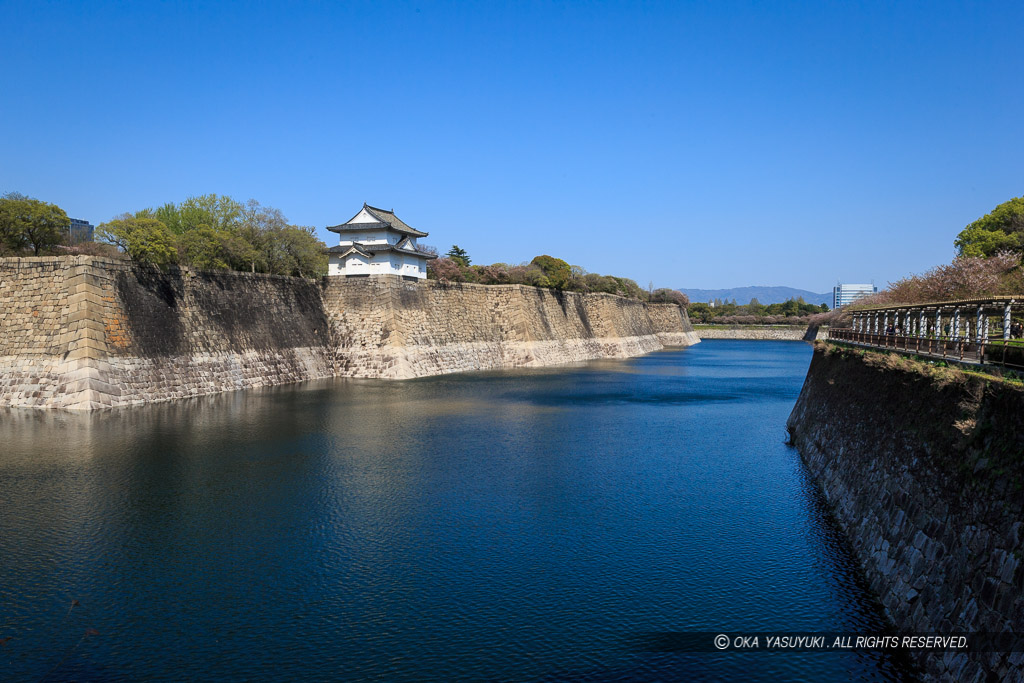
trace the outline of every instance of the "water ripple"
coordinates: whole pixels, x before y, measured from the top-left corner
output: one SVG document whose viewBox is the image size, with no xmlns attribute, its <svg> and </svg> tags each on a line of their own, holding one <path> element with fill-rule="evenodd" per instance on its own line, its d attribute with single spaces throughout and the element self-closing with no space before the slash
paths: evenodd
<svg viewBox="0 0 1024 683">
<path fill-rule="evenodd" d="M 0 678 L 76 680 L 607 681 L 782 680 L 898 680 L 907 674 L 898 662 L 859 653 L 750 655 L 639 652 L 627 645 L 635 634 L 694 630 L 879 630 L 882 614 L 858 576 L 855 561 L 794 451 L 783 444 L 784 424 L 806 370 L 811 347 L 797 343 L 705 342 L 695 347 L 619 362 L 394 382 L 341 380 L 247 392 L 90 416 L 9 411 L 0 415 L 0 639 Z"/>
</svg>

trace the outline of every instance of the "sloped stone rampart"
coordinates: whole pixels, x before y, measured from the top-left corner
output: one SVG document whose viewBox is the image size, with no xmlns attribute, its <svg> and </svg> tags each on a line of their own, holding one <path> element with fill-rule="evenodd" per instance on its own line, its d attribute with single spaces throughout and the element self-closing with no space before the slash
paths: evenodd
<svg viewBox="0 0 1024 683">
<path fill-rule="evenodd" d="M 700 339 L 693 328 L 684 309 L 674 304 L 649 304 L 647 308 L 648 315 L 659 341 L 666 346 L 688 346 L 699 343 Z"/>
<path fill-rule="evenodd" d="M 327 346 L 329 328 L 317 283 L 298 279 L 240 273 L 211 274 L 177 270 L 168 273 L 131 267 L 127 262 L 85 257 L 56 257 L 33 259 L 0 259 L 0 320 L 6 340 L 0 348 L 0 405 L 87 410 L 208 394 L 222 391 L 333 376 L 333 368 Z"/>
<path fill-rule="evenodd" d="M 846 533 L 870 584 L 898 629 L 904 633 L 1021 632 L 1024 627 L 1024 459 L 1024 433 L 1020 429 L 1020 416 L 1024 410 L 1024 391 L 1019 386 L 928 366 L 892 356 L 843 350 L 818 342 L 800 397 L 787 424 L 793 441 Z M 927 679 L 949 681 L 1024 680 L 1024 652 L 963 653 L 920 653 L 917 659 Z"/>
<path fill-rule="evenodd" d="M 671 345 L 685 346 L 697 342 L 683 310 L 676 305 L 648 305 L 614 296 L 557 292 L 519 285 L 490 286 L 407 281 L 389 277 L 328 278 L 324 294 L 325 305 L 334 324 L 337 371 L 342 376 L 405 378 L 464 371 L 559 364 L 599 358 L 622 358 L 639 355 Z"/>
<path fill-rule="evenodd" d="M 165 273 L 120 261 L 91 257 L 0 259 L 0 405 L 84 410 L 145 403 L 267 385 L 337 376 L 403 378 L 482 369 L 548 365 L 600 358 L 624 358 L 671 346 L 697 343 L 684 311 L 675 305 L 649 305 L 612 296 L 562 293 L 515 285 L 497 287 L 406 281 L 390 275 L 365 278 L 332 277 L 319 281 L 244 273 L 209 273 L 178 269 Z"/>
</svg>

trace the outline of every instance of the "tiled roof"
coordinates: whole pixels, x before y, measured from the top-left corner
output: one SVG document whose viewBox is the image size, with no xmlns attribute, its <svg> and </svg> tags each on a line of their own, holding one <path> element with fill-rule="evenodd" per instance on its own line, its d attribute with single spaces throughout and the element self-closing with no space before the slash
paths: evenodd
<svg viewBox="0 0 1024 683">
<path fill-rule="evenodd" d="M 370 250 L 363 246 L 356 244 L 350 245 L 339 245 L 331 247 L 326 250 L 327 253 L 343 254 L 353 249 L 361 253 L 365 256 L 371 256 Z"/>
<path fill-rule="evenodd" d="M 415 229 L 405 223 L 395 215 L 393 211 L 388 211 L 364 204 L 364 206 L 370 214 L 376 217 L 383 222 L 387 223 L 396 230 L 416 236 L 427 236 L 428 233 L 422 232 Z"/>
<path fill-rule="evenodd" d="M 363 208 L 372 216 L 377 219 L 378 223 L 354 223 L 348 222 L 335 226 L 327 226 L 328 230 L 336 232 L 389 228 L 400 233 L 420 237 L 428 236 L 428 233 L 417 230 L 409 226 L 396 216 L 394 212 L 374 207 L 364 203 Z"/>
<path fill-rule="evenodd" d="M 437 256 L 423 252 L 406 248 L 400 248 L 395 245 L 389 244 L 364 244 L 356 242 L 351 245 L 340 245 L 328 248 L 326 253 L 343 254 L 354 248 L 368 256 L 374 253 L 383 252 L 392 252 L 401 253 L 419 256 L 429 260 L 438 258 Z"/>
</svg>

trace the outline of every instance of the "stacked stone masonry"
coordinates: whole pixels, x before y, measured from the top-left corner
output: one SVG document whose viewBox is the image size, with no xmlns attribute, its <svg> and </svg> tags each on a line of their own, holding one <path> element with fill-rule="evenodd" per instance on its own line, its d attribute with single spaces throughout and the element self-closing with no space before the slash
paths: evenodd
<svg viewBox="0 0 1024 683">
<path fill-rule="evenodd" d="M 1024 405 L 1024 391 L 1008 383 L 988 381 L 955 373 L 930 375 L 880 354 L 841 351 L 818 343 L 803 389 L 788 423 L 791 437 L 847 534 L 873 591 L 878 595 L 894 624 L 903 632 L 945 634 L 960 632 L 1024 633 L 1024 495 L 1021 488 L 1024 481 L 1024 435 L 1019 428 Z M 1024 681 L 1024 652 L 922 654 L 917 658 L 926 679 L 949 681 Z"/>
<path fill-rule="evenodd" d="M 399 379 L 462 371 L 548 365 L 600 358 L 622 358 L 697 342 L 684 310 L 674 305 L 650 305 L 613 296 L 563 293 L 515 285 L 497 287 L 406 281 L 392 275 L 360 278 L 329 277 L 319 281 L 241 273 L 204 273 L 182 269 L 164 273 L 114 260 L 80 256 L 0 260 L 0 405 L 85 410 L 188 397 L 252 387 L 339 376 Z"/>
<path fill-rule="evenodd" d="M 806 341 L 814 341 L 818 339 L 825 339 L 827 335 L 827 329 L 814 325 L 807 327 L 800 326 L 774 327 L 769 326 L 757 327 L 727 326 L 700 326 L 694 329 L 700 339 L 723 339 L 773 341 L 797 340 Z"/>
<path fill-rule="evenodd" d="M 324 294 L 326 309 L 331 311 L 338 374 L 343 376 L 405 378 L 464 371 L 558 364 L 600 358 L 622 358 L 639 355 L 668 346 L 684 346 L 697 342 L 684 311 L 676 305 L 648 305 L 614 296 L 565 293 L 518 285 L 490 286 L 439 283 L 434 281 L 416 283 L 388 277 L 328 278 Z"/>
</svg>

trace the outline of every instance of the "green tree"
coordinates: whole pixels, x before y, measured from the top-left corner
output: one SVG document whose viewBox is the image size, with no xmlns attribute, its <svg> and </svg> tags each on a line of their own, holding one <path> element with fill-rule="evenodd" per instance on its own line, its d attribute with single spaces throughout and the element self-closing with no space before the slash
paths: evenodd
<svg viewBox="0 0 1024 683">
<path fill-rule="evenodd" d="M 649 299 L 653 303 L 674 303 L 684 307 L 690 304 L 688 296 L 680 291 L 667 288 L 654 289 Z"/>
<path fill-rule="evenodd" d="M 708 303 L 698 302 L 696 303 L 691 303 L 688 308 L 688 313 L 692 320 L 702 323 L 709 323 L 714 316 L 714 312 L 711 306 Z"/>
<path fill-rule="evenodd" d="M 145 209 L 134 214 L 138 218 L 155 218 L 161 221 L 176 235 L 184 234 L 190 230 L 205 226 L 219 232 L 232 231 L 239 227 L 243 220 L 245 207 L 227 195 L 207 194 L 188 198 L 179 204 L 167 203 L 155 209 Z"/>
<path fill-rule="evenodd" d="M 272 238 L 275 232 L 288 227 L 287 219 L 280 210 L 260 205 L 256 200 L 250 199 L 242 209 L 240 223 L 236 232 L 254 248 L 247 266 L 251 272 L 260 272 L 281 273 L 281 267 L 273 268 L 272 263 L 283 263 L 284 255 L 277 250 Z"/>
<path fill-rule="evenodd" d="M 954 243 L 959 256 L 964 257 L 991 256 L 1001 251 L 1021 251 L 1020 235 L 1001 231 L 969 226 L 960 232 Z"/>
<path fill-rule="evenodd" d="M 989 213 L 966 226 L 958 235 L 954 243 L 959 256 L 982 256 L 989 257 L 1001 251 L 1012 250 L 1019 253 L 1024 252 L 1024 197 L 1016 197 L 999 205 Z"/>
<path fill-rule="evenodd" d="M 24 199 L 16 198 L 6 194 L 0 201 L 0 254 L 9 252 L 14 253 L 21 252 L 26 246 L 23 229 L 23 220 L 27 212 Z"/>
<path fill-rule="evenodd" d="M 313 229 L 289 224 L 286 217 L 277 209 L 260 205 L 254 199 L 242 204 L 227 196 L 210 194 L 189 198 L 180 204 L 168 203 L 156 209 L 145 209 L 118 219 L 130 218 L 139 221 L 156 221 L 164 225 L 171 234 L 178 253 L 176 261 L 201 270 L 237 270 L 309 277 L 326 274 L 327 266 L 326 246 L 317 238 Z"/>
<path fill-rule="evenodd" d="M 0 241 L 5 251 L 18 252 L 30 247 L 36 256 L 63 242 L 70 226 L 70 220 L 60 207 L 16 193 L 10 193 L 0 199 Z"/>
<path fill-rule="evenodd" d="M 612 276 L 605 276 L 595 273 L 588 273 L 583 278 L 585 284 L 591 292 L 615 294 L 619 293 L 619 284 L 616 278 Z"/>
<path fill-rule="evenodd" d="M 216 231 L 220 245 L 222 258 L 228 264 L 228 268 L 240 271 L 247 270 L 255 273 L 254 263 L 258 260 L 259 252 L 258 247 L 236 231 Z"/>
<path fill-rule="evenodd" d="M 572 275 L 572 268 L 566 261 L 547 255 L 541 255 L 535 257 L 530 264 L 539 267 L 547 279 L 549 286 L 558 289 L 564 289 L 568 283 Z"/>
<path fill-rule="evenodd" d="M 644 292 L 636 282 L 629 278 L 613 277 L 617 285 L 617 292 L 627 297 L 641 299 L 643 298 Z"/>
<path fill-rule="evenodd" d="M 280 274 L 304 277 L 315 277 L 327 275 L 328 258 L 324 249 L 324 245 L 316 236 L 313 227 L 287 226 L 276 230 L 272 233 L 277 243 L 277 249 L 284 257 L 281 266 Z"/>
<path fill-rule="evenodd" d="M 178 244 L 181 261 L 194 268 L 201 270 L 229 270 L 229 258 L 224 239 L 228 235 L 222 235 L 208 225 L 204 224 L 187 230 L 178 237 Z"/>
<path fill-rule="evenodd" d="M 446 255 L 450 259 L 459 265 L 467 268 L 471 263 L 471 259 L 466 251 L 457 245 L 453 245 Z"/>
<path fill-rule="evenodd" d="M 522 284 L 526 284 L 530 286 L 548 288 L 553 285 L 543 271 L 538 267 L 531 265 L 524 270 L 522 276 Z"/>
<path fill-rule="evenodd" d="M 180 228 L 182 232 L 197 228 L 205 225 L 219 232 L 230 231 L 238 227 L 242 220 L 244 208 L 240 203 L 225 195 L 208 194 L 188 198 L 176 207 Z"/>
<path fill-rule="evenodd" d="M 96 234 L 97 240 L 118 247 L 137 263 L 152 265 L 163 268 L 176 262 L 178 254 L 174 236 L 165 224 L 152 217 L 137 218 L 129 213 L 98 226 Z"/>
</svg>

